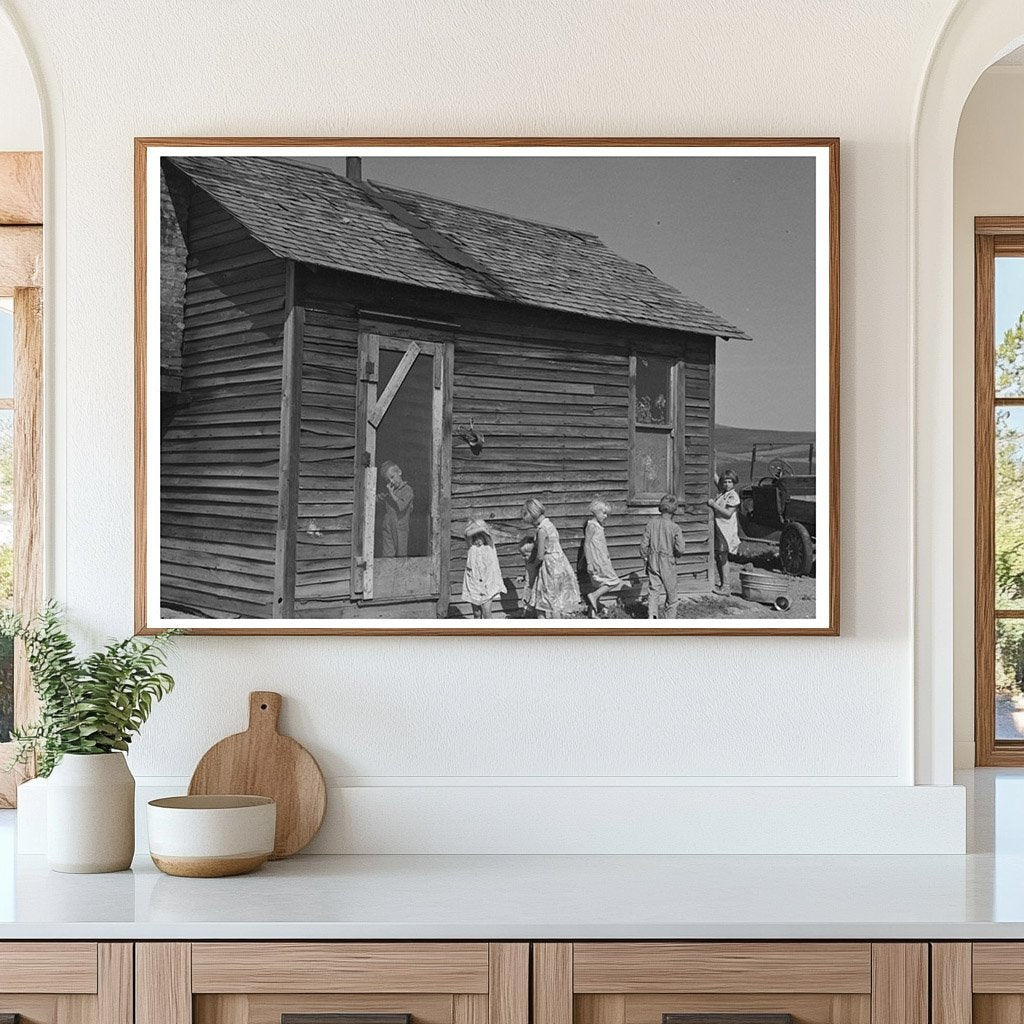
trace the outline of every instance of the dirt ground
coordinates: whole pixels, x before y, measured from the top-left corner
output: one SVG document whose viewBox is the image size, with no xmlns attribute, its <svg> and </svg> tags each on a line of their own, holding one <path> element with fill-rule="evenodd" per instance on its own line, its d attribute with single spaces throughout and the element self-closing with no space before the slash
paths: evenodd
<svg viewBox="0 0 1024 1024">
<path fill-rule="evenodd" d="M 790 576 L 782 570 L 775 547 L 744 542 L 730 563 L 730 594 L 705 596 L 680 602 L 677 618 L 728 618 L 799 619 L 814 618 L 816 581 L 815 576 Z M 741 594 L 739 575 L 742 570 L 749 567 L 770 572 L 788 584 L 788 596 L 792 606 L 786 611 L 780 611 L 771 606 L 744 600 Z"/>
<path fill-rule="evenodd" d="M 776 620 L 813 618 L 815 613 L 816 583 L 814 575 L 799 577 L 789 575 L 782 571 L 776 549 L 767 545 L 744 542 L 730 563 L 729 593 L 683 596 L 677 607 L 676 619 L 763 619 Z M 788 610 L 780 611 L 771 606 L 745 600 L 742 596 L 739 576 L 741 571 L 749 567 L 770 572 L 788 584 L 787 595 L 792 603 Z M 607 618 L 628 618 L 647 617 L 646 598 L 638 603 L 608 611 Z"/>
<path fill-rule="evenodd" d="M 770 606 L 748 601 L 741 596 L 738 575 L 744 563 L 732 564 L 732 583 L 729 594 L 703 596 L 681 600 L 677 610 L 677 619 L 723 618 L 752 619 L 802 619 L 813 618 L 815 611 L 815 580 L 814 576 L 802 577 L 792 577 L 778 571 L 779 576 L 788 581 L 791 606 L 786 612 L 779 611 Z"/>
</svg>

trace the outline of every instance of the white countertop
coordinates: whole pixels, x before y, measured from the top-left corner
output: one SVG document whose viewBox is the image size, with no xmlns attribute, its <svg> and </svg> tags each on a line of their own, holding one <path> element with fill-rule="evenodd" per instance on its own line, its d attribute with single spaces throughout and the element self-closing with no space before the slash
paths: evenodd
<svg viewBox="0 0 1024 1024">
<path fill-rule="evenodd" d="M 956 856 L 306 856 L 269 864 L 252 875 L 226 879 L 181 879 L 162 875 L 147 858 L 137 858 L 133 870 L 110 875 L 62 875 L 48 871 L 43 856 L 14 857 L 14 812 L 0 812 L 0 939 L 34 938 L 149 939 L 816 939 L 1024 939 L 1024 772 L 984 770 L 967 774 L 971 855 Z"/>
<path fill-rule="evenodd" d="M 160 874 L 150 863 L 138 859 L 133 871 L 99 876 L 58 875 L 48 870 L 42 857 L 20 858 L 12 888 L 0 890 L 0 938 L 229 939 L 586 939 L 613 938 L 698 939 L 1024 938 L 1024 856 L 971 856 L 817 857 L 587 856 L 448 856 L 302 857 L 270 864 L 251 876 L 216 880 L 179 879 Z"/>
</svg>

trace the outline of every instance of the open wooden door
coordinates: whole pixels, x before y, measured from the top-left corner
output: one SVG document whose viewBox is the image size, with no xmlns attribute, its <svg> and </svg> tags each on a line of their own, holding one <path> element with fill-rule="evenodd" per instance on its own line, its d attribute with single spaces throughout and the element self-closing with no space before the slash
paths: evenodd
<svg viewBox="0 0 1024 1024">
<path fill-rule="evenodd" d="M 439 599 L 442 587 L 442 453 L 444 449 L 445 356 L 443 343 L 366 333 L 360 337 L 357 415 L 355 531 L 352 574 L 354 595 L 364 602 L 399 604 Z"/>
</svg>

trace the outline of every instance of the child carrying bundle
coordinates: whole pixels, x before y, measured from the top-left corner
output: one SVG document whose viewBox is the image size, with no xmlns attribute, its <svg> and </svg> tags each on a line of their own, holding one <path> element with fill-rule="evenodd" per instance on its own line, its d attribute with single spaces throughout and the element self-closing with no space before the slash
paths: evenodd
<svg viewBox="0 0 1024 1024">
<path fill-rule="evenodd" d="M 488 619 L 492 617 L 492 601 L 506 590 L 490 529 L 482 519 L 476 519 L 469 522 L 465 531 L 468 547 L 461 599 L 471 605 L 474 618 Z"/>
<path fill-rule="evenodd" d="M 530 498 L 522 506 L 522 517 L 525 522 L 536 529 L 536 538 L 531 562 L 527 568 L 536 567 L 536 575 L 533 585 L 528 591 L 527 604 L 540 618 L 568 618 L 577 610 L 581 600 L 577 578 L 561 546 L 557 529 L 547 516 L 544 505 L 537 498 Z"/>
</svg>

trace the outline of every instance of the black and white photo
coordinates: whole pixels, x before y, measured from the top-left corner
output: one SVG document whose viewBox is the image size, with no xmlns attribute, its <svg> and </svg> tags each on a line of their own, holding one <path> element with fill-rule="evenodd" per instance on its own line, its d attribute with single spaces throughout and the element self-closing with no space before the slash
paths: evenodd
<svg viewBox="0 0 1024 1024">
<path fill-rule="evenodd" d="M 138 363 L 144 465 L 139 474 L 139 626 L 258 632 L 837 632 L 836 419 L 836 140 L 769 141 L 505 144 L 364 142 L 286 146 L 255 141 L 149 140 L 141 143 L 140 281 L 145 299 Z"/>
</svg>

